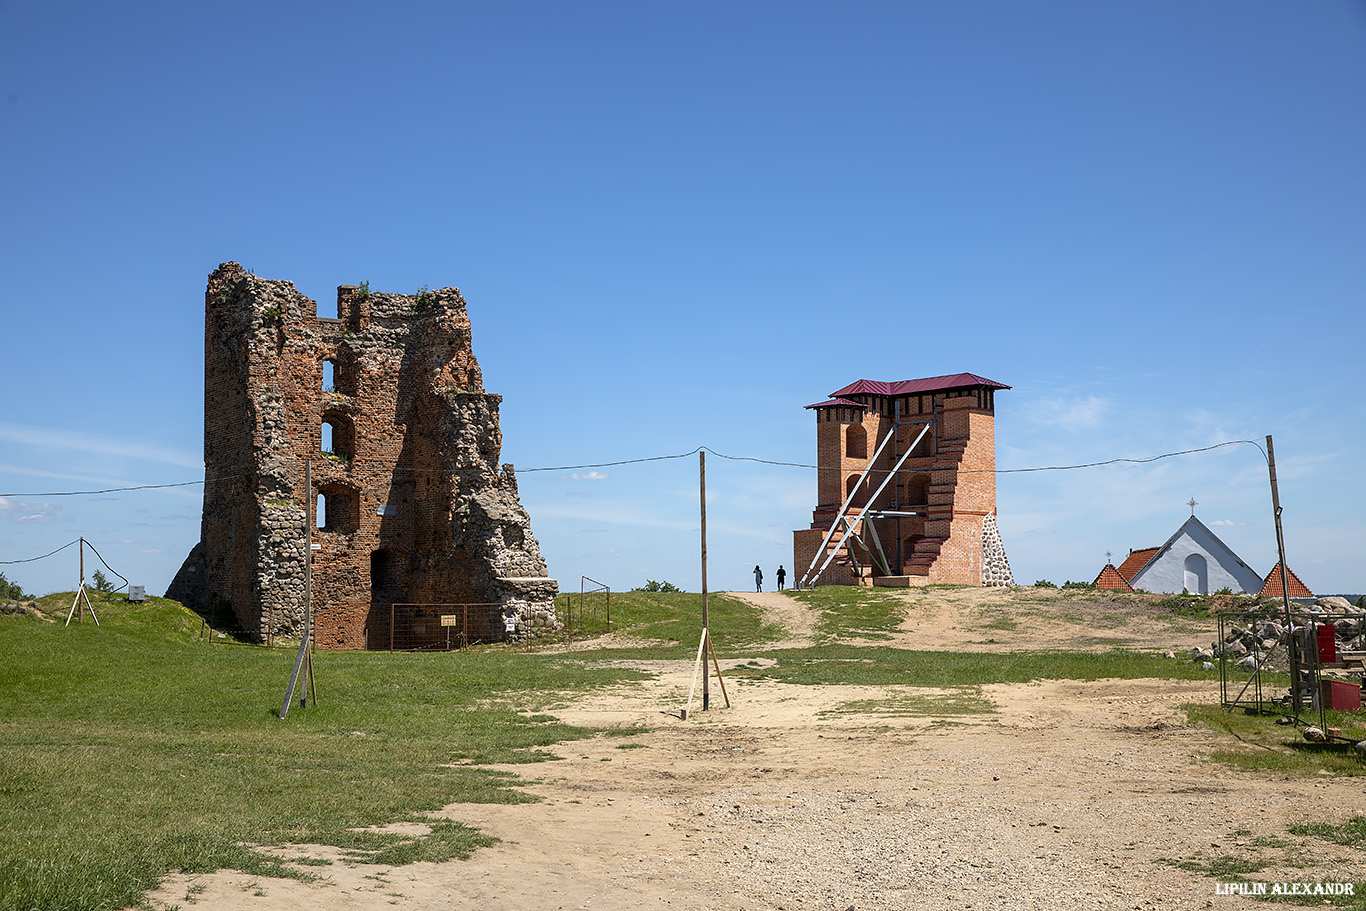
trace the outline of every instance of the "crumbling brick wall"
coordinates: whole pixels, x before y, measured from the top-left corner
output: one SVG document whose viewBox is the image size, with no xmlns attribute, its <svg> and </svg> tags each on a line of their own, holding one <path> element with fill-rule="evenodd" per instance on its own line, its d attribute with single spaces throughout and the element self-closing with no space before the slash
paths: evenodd
<svg viewBox="0 0 1366 911">
<path fill-rule="evenodd" d="M 201 538 L 166 595 L 197 606 L 227 603 L 243 629 L 258 637 L 301 634 L 305 607 L 306 531 L 313 505 L 312 595 L 315 637 L 321 647 L 388 647 L 390 605 L 396 603 L 489 604 L 472 631 L 474 638 L 503 638 L 505 617 L 551 613 L 556 591 L 520 500 L 512 465 L 497 466 L 502 446 L 498 414 L 501 396 L 484 391 L 464 299 L 455 287 L 401 296 L 344 285 L 338 289 L 338 318 L 318 318 L 316 305 L 289 282 L 265 280 L 227 262 L 210 276 L 206 293 L 205 374 L 205 488 Z M 311 491 L 304 479 L 311 461 Z"/>
</svg>

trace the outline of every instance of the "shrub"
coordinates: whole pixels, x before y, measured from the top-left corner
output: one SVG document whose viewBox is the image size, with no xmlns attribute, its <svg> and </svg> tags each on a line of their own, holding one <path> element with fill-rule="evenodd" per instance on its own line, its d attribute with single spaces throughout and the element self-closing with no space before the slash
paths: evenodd
<svg viewBox="0 0 1366 911">
<path fill-rule="evenodd" d="M 1034 587 L 1058 588 L 1055 584 L 1050 581 L 1046 580 L 1039 580 L 1034 583 Z"/>
<path fill-rule="evenodd" d="M 638 592 L 661 593 L 682 593 L 684 590 L 667 581 L 648 580 L 645 586 L 635 588 L 630 591 Z"/>
<path fill-rule="evenodd" d="M 0 599 L 8 601 L 20 601 L 31 600 L 30 596 L 25 593 L 22 587 L 19 583 L 7 580 L 3 572 L 0 572 Z"/>
</svg>

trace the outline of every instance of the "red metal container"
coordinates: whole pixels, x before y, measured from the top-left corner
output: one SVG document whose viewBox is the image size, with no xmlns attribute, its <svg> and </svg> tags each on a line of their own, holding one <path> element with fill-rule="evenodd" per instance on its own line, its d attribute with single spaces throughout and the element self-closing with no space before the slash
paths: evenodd
<svg viewBox="0 0 1366 911">
<path fill-rule="evenodd" d="M 1361 689 L 1359 685 L 1354 683 L 1334 680 L 1320 680 L 1320 697 L 1324 707 L 1332 710 L 1350 712 L 1359 711 L 1361 707 Z"/>
<path fill-rule="evenodd" d="M 1317 637 L 1317 644 L 1320 664 L 1328 664 L 1336 662 L 1336 629 L 1332 624 L 1318 625 L 1316 629 Z"/>
</svg>

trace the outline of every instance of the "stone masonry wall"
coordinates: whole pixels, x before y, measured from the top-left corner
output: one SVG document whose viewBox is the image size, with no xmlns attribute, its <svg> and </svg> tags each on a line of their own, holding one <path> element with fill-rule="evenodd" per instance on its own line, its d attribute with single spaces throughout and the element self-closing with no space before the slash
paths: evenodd
<svg viewBox="0 0 1366 911">
<path fill-rule="evenodd" d="M 317 644 L 337 648 L 387 647 L 392 603 L 492 605 L 491 629 L 504 613 L 552 613 L 555 591 L 520 500 L 512 465 L 498 465 L 502 443 L 497 414 L 502 397 L 484 391 L 465 303 L 455 287 L 402 296 L 344 285 L 338 289 L 338 319 L 318 318 L 316 305 L 287 282 L 265 280 L 227 262 L 211 275 L 206 293 L 205 437 L 206 484 L 201 541 L 166 594 L 195 605 L 228 602 L 242 627 L 258 637 L 301 634 L 304 617 L 307 524 L 312 512 L 312 588 Z M 311 490 L 304 479 L 311 461 Z M 329 363 L 332 383 L 323 383 Z"/>
</svg>

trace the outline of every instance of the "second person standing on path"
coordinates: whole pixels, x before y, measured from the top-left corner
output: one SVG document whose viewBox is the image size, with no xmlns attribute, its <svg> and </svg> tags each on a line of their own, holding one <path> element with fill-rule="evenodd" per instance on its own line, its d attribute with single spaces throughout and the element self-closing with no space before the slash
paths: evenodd
<svg viewBox="0 0 1366 911">
<path fill-rule="evenodd" d="M 756 592 L 762 592 L 762 585 L 763 575 L 760 567 L 756 565 L 753 571 L 755 576 Z"/>
<path fill-rule="evenodd" d="M 780 591 L 784 589 L 785 580 L 786 576 L 786 572 L 781 563 L 776 572 L 777 588 Z"/>
</svg>

